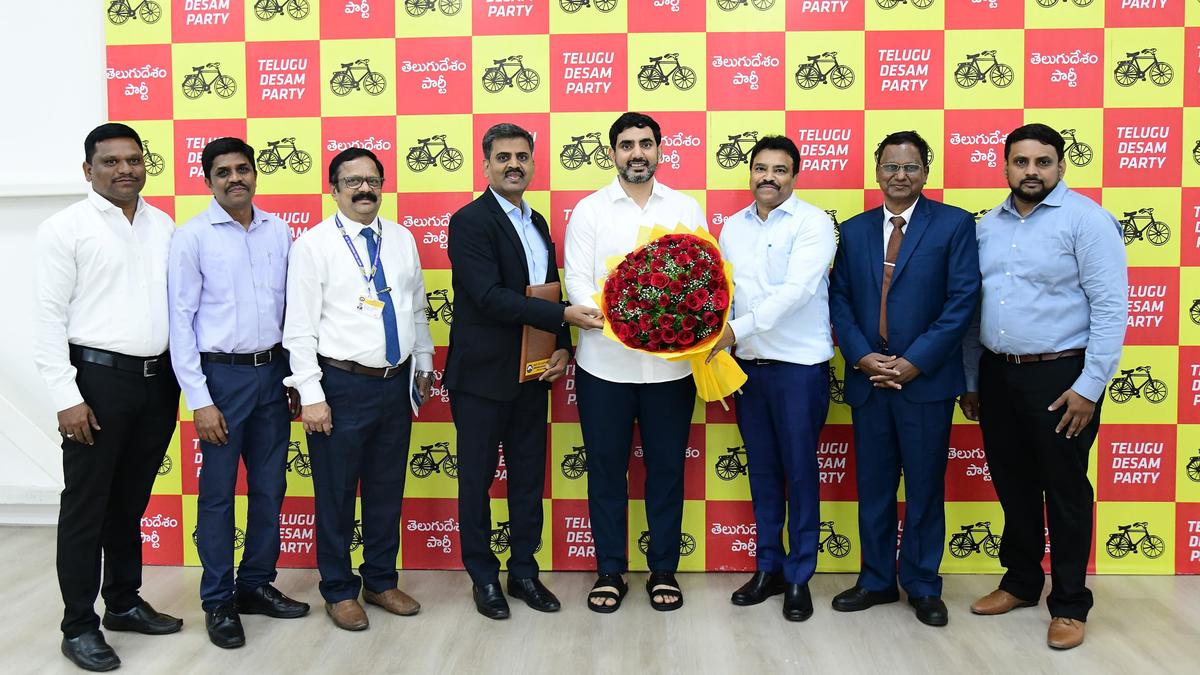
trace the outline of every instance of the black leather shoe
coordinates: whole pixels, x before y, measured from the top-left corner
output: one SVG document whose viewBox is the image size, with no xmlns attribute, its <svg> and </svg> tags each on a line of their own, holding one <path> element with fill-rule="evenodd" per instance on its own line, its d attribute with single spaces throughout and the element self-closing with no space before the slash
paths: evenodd
<svg viewBox="0 0 1200 675">
<path fill-rule="evenodd" d="M 112 670 L 117 668 L 122 664 L 114 650 L 107 644 L 101 630 L 95 629 L 73 638 L 63 638 L 61 645 L 61 652 L 78 667 L 85 670 L 99 672 Z"/>
<path fill-rule="evenodd" d="M 510 596 L 523 600 L 529 607 L 542 612 L 555 612 L 560 610 L 561 605 L 557 597 L 536 578 L 522 579 L 509 576 L 507 580 L 507 591 Z"/>
<path fill-rule="evenodd" d="M 143 601 L 138 605 L 126 612 L 118 613 L 107 610 L 103 616 L 102 625 L 109 630 L 118 631 L 130 631 L 150 635 L 160 635 L 178 632 L 183 626 L 183 620 L 169 615 L 160 613 L 147 602 Z"/>
<path fill-rule="evenodd" d="M 890 603 L 898 601 L 899 597 L 898 591 L 882 592 L 870 591 L 856 585 L 834 597 L 832 607 L 835 611 L 846 612 L 862 611 L 876 605 Z"/>
<path fill-rule="evenodd" d="M 210 641 L 215 645 L 224 649 L 230 649 L 245 646 L 245 635 L 237 609 L 231 604 L 218 607 L 212 611 L 205 611 L 205 617 L 206 625 Z"/>
<path fill-rule="evenodd" d="M 786 584 L 782 614 L 787 620 L 801 622 L 806 620 L 813 615 L 813 607 L 810 592 L 807 584 Z"/>
<path fill-rule="evenodd" d="M 731 597 L 731 601 L 734 605 L 743 606 L 749 606 L 759 604 L 772 596 L 784 593 L 786 586 L 782 574 L 758 571 L 753 575 L 751 579 L 734 592 Z"/>
<path fill-rule="evenodd" d="M 939 596 L 928 596 L 915 598 L 910 596 L 907 602 L 915 608 L 917 619 L 927 625 L 939 627 L 948 625 L 948 609 Z"/>
<path fill-rule="evenodd" d="M 483 586 L 473 585 L 472 592 L 477 611 L 485 617 L 497 620 L 510 618 L 510 611 L 507 601 L 502 592 L 499 582 L 487 584 Z"/>
<path fill-rule="evenodd" d="M 307 603 L 294 600 L 286 596 L 269 584 L 265 584 L 251 591 L 236 590 L 235 599 L 237 612 L 244 614 L 260 614 L 283 619 L 298 618 L 307 614 L 310 608 Z"/>
</svg>

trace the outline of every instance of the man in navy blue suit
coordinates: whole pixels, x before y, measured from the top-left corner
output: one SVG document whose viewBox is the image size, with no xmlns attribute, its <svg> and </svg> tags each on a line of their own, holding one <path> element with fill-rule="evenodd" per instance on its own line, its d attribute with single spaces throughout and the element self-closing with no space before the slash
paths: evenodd
<svg viewBox="0 0 1200 675">
<path fill-rule="evenodd" d="M 845 396 L 852 408 L 857 464 L 862 570 L 855 586 L 835 596 L 832 605 L 836 611 L 857 611 L 898 600 L 895 542 L 897 535 L 896 492 L 903 467 L 906 507 L 898 577 L 920 622 L 939 627 L 948 624 L 948 612 L 941 598 L 941 579 L 938 574 L 945 534 L 944 481 L 954 401 L 965 389 L 960 343 L 971 321 L 981 286 L 974 221 L 969 212 L 922 197 L 921 192 L 928 177 L 928 145 L 916 132 L 902 131 L 885 136 L 875 151 L 877 180 L 883 193 L 884 204 L 844 222 L 830 281 L 830 316 L 846 363 Z"/>
</svg>

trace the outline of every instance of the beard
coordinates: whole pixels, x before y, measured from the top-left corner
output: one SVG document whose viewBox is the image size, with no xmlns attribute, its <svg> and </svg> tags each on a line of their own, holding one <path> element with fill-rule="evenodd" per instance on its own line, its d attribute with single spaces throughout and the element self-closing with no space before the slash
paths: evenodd
<svg viewBox="0 0 1200 675">
<path fill-rule="evenodd" d="M 629 164 L 621 167 L 619 172 L 622 178 L 627 182 L 633 184 L 637 184 L 649 182 L 653 177 L 656 171 L 657 165 L 646 162 L 646 172 L 643 174 L 635 174 L 631 172 Z"/>
<path fill-rule="evenodd" d="M 1027 186 L 1023 183 L 1010 187 L 1013 196 L 1025 202 L 1034 204 L 1041 203 L 1053 190 L 1057 186 L 1057 182 L 1047 185 L 1044 181 L 1036 186 Z"/>
</svg>

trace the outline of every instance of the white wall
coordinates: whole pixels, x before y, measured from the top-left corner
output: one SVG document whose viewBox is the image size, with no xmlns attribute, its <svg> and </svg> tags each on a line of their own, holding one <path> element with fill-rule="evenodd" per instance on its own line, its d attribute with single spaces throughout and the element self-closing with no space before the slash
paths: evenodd
<svg viewBox="0 0 1200 675">
<path fill-rule="evenodd" d="M 0 111 L 0 523 L 54 522 L 57 512 L 58 494 L 63 485 L 54 408 L 32 361 L 32 248 L 36 225 L 50 214 L 83 197 L 87 188 L 81 174 L 82 140 L 89 130 L 106 119 L 103 4 L 94 0 L 66 0 L 48 7 L 50 11 L 25 12 L 0 24 L 0 62 L 33 75 L 11 83 Z"/>
</svg>

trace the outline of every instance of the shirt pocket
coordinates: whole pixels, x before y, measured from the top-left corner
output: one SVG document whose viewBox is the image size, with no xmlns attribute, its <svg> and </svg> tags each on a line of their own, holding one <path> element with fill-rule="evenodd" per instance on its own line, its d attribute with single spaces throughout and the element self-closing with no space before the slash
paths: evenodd
<svg viewBox="0 0 1200 675">
<path fill-rule="evenodd" d="M 780 285 L 786 282 L 791 249 L 795 236 L 795 232 L 786 230 L 782 227 L 777 227 L 767 235 L 766 261 L 768 282 L 772 285 Z"/>
</svg>

